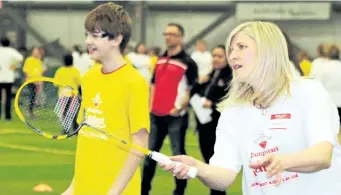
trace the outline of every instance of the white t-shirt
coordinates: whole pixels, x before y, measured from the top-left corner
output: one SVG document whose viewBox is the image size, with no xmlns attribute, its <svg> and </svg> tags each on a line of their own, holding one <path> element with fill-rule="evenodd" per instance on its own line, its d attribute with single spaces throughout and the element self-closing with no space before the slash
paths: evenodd
<svg viewBox="0 0 341 195">
<path fill-rule="evenodd" d="M 74 64 L 75 66 L 75 62 L 80 58 L 80 53 L 76 51 L 74 51 L 73 53 L 72 51 L 72 55 Z"/>
<path fill-rule="evenodd" d="M 330 61 L 326 62 L 323 68 L 319 73 L 318 80 L 320 80 L 323 85 L 330 94 L 333 100 L 337 107 L 341 107 L 341 61 L 339 60 L 328 60 Z"/>
<path fill-rule="evenodd" d="M 18 51 L 13 48 L 9 47 L 0 47 L 0 83 L 14 83 L 15 78 L 15 74 L 14 70 L 11 69 L 11 66 L 16 65 L 20 62 L 23 61 L 23 57 Z"/>
<path fill-rule="evenodd" d="M 93 66 L 94 62 L 90 57 L 88 53 L 84 53 L 80 54 L 78 52 L 74 52 L 72 53 L 74 65 L 80 72 L 81 76 L 82 76 Z"/>
<path fill-rule="evenodd" d="M 205 76 L 210 73 L 210 72 L 212 69 L 212 56 L 210 52 L 208 51 L 202 52 L 198 51 L 194 51 L 191 55 L 191 57 L 196 63 L 198 67 L 198 72 L 199 76 Z"/>
<path fill-rule="evenodd" d="M 210 164 L 216 166 L 229 169 L 238 173 L 243 166 L 243 179 L 242 186 L 244 195 L 319 195 L 323 194 L 334 195 L 341 195 L 341 159 L 340 146 L 337 145 L 337 134 L 339 130 L 339 123 L 337 110 L 335 105 L 322 85 L 317 81 L 306 79 L 300 79 L 291 83 L 291 96 L 284 95 L 272 106 L 263 112 L 252 105 L 235 106 L 225 109 L 222 113 L 217 128 L 216 135 L 215 152 L 213 156 L 210 160 Z M 335 145 L 334 150 L 331 168 L 308 174 L 304 173 L 286 172 L 282 173 L 283 181 L 278 188 L 273 184 L 276 178 L 268 178 L 265 169 L 253 169 L 249 168 L 249 164 L 264 157 L 266 154 L 273 153 L 281 154 L 298 152 L 323 141 L 327 141 Z"/>
<path fill-rule="evenodd" d="M 150 82 L 150 74 L 151 60 L 149 56 L 144 54 L 140 54 L 133 52 L 132 52 L 127 55 L 132 64 L 138 71 L 146 80 L 149 84 Z"/>
<path fill-rule="evenodd" d="M 315 79 L 319 80 L 319 76 L 321 72 L 325 66 L 325 65 L 329 60 L 329 59 L 321 57 L 317 57 L 319 58 L 314 59 L 312 63 L 311 70 L 309 77 L 311 78 L 315 78 Z"/>
</svg>

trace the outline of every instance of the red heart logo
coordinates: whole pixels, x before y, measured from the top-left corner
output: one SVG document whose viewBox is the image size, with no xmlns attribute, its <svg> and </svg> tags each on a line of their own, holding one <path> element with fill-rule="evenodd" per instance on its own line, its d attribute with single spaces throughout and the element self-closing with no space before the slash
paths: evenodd
<svg viewBox="0 0 341 195">
<path fill-rule="evenodd" d="M 264 149 L 266 148 L 267 142 L 268 141 L 263 141 L 259 143 L 259 146 Z"/>
</svg>

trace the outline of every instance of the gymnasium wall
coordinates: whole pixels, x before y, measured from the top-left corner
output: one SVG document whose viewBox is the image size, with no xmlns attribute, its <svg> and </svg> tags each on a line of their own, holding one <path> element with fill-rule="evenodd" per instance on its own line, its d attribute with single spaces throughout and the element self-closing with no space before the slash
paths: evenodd
<svg viewBox="0 0 341 195">
<path fill-rule="evenodd" d="M 61 43 L 68 48 L 75 44 L 84 44 L 84 32 L 83 23 L 87 12 L 83 11 L 72 11 L 66 12 L 56 11 L 32 10 L 27 13 L 27 20 L 32 26 L 40 31 L 49 41 L 53 41 L 59 37 Z M 315 56 L 316 46 L 322 42 L 341 42 L 341 36 L 337 36 L 341 33 L 341 14 L 333 13 L 330 21 L 287 21 L 275 22 L 283 29 L 287 32 L 295 44 L 308 51 L 311 56 Z M 153 45 L 164 46 L 162 34 L 167 23 L 172 22 L 176 22 L 182 24 L 186 30 L 185 42 L 198 33 L 217 18 L 222 13 L 175 12 L 156 12 L 155 11 L 147 13 L 147 46 Z M 210 47 L 220 43 L 224 43 L 228 34 L 236 25 L 240 23 L 235 17 L 231 17 L 207 36 L 205 38 Z M 37 41 L 27 33 L 27 47 L 38 45 Z M 136 21 L 132 40 L 138 42 L 139 32 L 138 23 Z M 134 19 L 134 14 L 131 14 Z"/>
<path fill-rule="evenodd" d="M 70 47 L 76 43 L 84 43 L 84 29 L 83 25 L 85 16 L 86 16 L 86 12 L 82 11 L 63 12 L 61 11 L 29 10 L 27 14 L 27 21 L 31 24 L 33 28 L 37 29 L 48 41 L 52 41 L 59 38 L 61 43 L 66 47 Z M 27 33 L 27 39 L 26 37 L 28 47 L 35 45 L 40 45 L 31 35 L 32 34 Z"/>
<path fill-rule="evenodd" d="M 333 13 L 330 21 L 288 21 L 276 22 L 282 29 L 288 33 L 293 42 L 299 46 L 299 47 L 308 51 L 310 55 L 315 56 L 316 54 L 316 47 L 322 42 L 334 42 L 341 43 L 341 15 L 339 14 Z M 202 13 L 198 14 L 184 13 L 180 13 L 174 14 L 173 12 L 169 13 L 159 12 L 154 12 L 149 15 L 147 35 L 148 33 L 148 44 L 153 44 L 163 43 L 162 31 L 168 22 L 178 22 L 185 26 L 186 34 L 185 40 L 189 39 L 194 35 L 200 32 L 204 28 L 217 18 L 221 14 L 208 14 Z M 212 33 L 205 37 L 205 39 L 209 44 L 210 47 L 225 42 L 228 35 L 233 28 L 240 23 L 235 17 L 231 17 L 220 26 L 215 29 Z"/>
</svg>

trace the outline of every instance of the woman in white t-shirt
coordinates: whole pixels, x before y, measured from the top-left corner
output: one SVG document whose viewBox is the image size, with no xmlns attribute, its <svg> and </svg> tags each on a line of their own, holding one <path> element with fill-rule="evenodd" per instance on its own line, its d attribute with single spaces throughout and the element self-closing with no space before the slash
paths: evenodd
<svg viewBox="0 0 341 195">
<path fill-rule="evenodd" d="M 322 194 L 335 195 L 341 195 L 341 159 L 340 146 L 336 143 L 339 124 L 337 108 L 322 85 L 318 82 L 301 77 L 296 73 L 293 65 L 288 58 L 288 50 L 285 38 L 277 26 L 268 22 L 248 22 L 240 25 L 230 33 L 226 46 L 229 63 L 233 69 L 232 85 L 226 99 L 221 104 L 221 116 L 217 125 L 216 134 L 215 152 L 208 165 L 189 156 L 175 156 L 170 159 L 182 162 L 181 166 L 170 165 L 166 166 L 160 165 L 164 170 L 171 171 L 178 179 L 187 179 L 188 166 L 192 166 L 198 169 L 197 177 L 209 188 L 223 191 L 233 183 L 242 167 L 243 173 L 242 189 L 244 195 L 318 195 Z"/>
</svg>

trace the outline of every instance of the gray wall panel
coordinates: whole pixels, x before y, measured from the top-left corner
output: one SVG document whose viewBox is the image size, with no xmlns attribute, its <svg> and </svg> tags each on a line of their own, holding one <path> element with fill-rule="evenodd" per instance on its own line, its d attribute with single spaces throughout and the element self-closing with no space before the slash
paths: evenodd
<svg viewBox="0 0 341 195">
<path fill-rule="evenodd" d="M 65 12 L 38 11 L 28 11 L 27 17 L 28 21 L 42 32 L 47 39 L 51 41 L 60 38 L 61 43 L 65 46 L 69 48 L 74 44 L 84 44 L 84 33 L 83 24 L 86 13 L 81 11 Z M 341 31 L 341 15 L 334 13 L 330 21 L 287 21 L 275 22 L 288 33 L 296 44 L 308 51 L 310 55 L 315 55 L 317 45 L 323 42 L 336 42 L 341 44 L 341 37 L 339 36 Z M 172 22 L 176 22 L 182 24 L 185 28 L 186 33 L 185 42 L 193 36 L 200 32 L 206 26 L 215 20 L 221 14 L 217 13 L 200 13 L 180 12 L 176 13 L 172 12 L 149 12 L 147 23 L 147 46 L 157 45 L 164 48 L 164 43 L 162 35 L 167 23 Z M 227 35 L 240 21 L 232 17 L 225 22 L 204 39 L 208 42 L 210 48 L 216 44 L 225 43 Z M 38 44 L 29 34 L 27 37 L 27 45 L 30 46 Z M 138 28 L 134 28 L 133 39 L 138 42 L 135 38 L 139 37 Z"/>
<path fill-rule="evenodd" d="M 41 32 L 48 41 L 52 41 L 59 38 L 62 45 L 69 49 L 75 44 L 84 44 L 85 39 L 84 32 L 85 34 L 84 25 L 84 21 L 88 12 L 86 11 L 67 11 L 63 12 L 59 11 L 55 11 L 33 10 L 35 11 L 28 10 L 27 16 L 27 20 L 30 24 Z M 34 45 L 39 45 L 37 41 L 31 36 L 27 33 L 27 46 L 30 47 Z M 132 39 L 139 35 L 136 28 L 134 28 L 133 35 Z"/>
<path fill-rule="evenodd" d="M 27 15 L 27 19 L 30 24 L 41 32 L 45 38 L 49 41 L 55 40 L 59 38 L 62 45 L 69 48 L 75 43 L 79 44 L 84 42 L 84 30 L 83 26 L 85 15 L 86 17 L 86 12 L 81 11 L 65 12 L 53 11 L 55 12 L 47 11 L 29 11 Z M 29 47 L 33 45 L 38 45 L 37 41 L 32 37 L 28 33 L 27 38 L 27 44 Z"/>
<path fill-rule="evenodd" d="M 317 45 L 323 42 L 336 43 L 341 44 L 341 14 L 333 13 L 330 21 L 276 21 L 274 22 L 287 32 L 295 44 L 304 49 L 311 55 L 315 57 Z M 161 34 L 168 22 L 176 22 L 183 24 L 187 33 L 186 36 L 185 41 L 190 39 L 190 37 L 194 35 L 220 15 L 216 13 L 206 13 L 193 15 L 190 13 L 182 13 L 152 12 L 150 16 L 148 23 L 147 36 L 147 43 L 153 45 L 158 44 L 163 47 L 163 39 Z M 209 47 L 212 47 L 217 44 L 225 43 L 227 37 L 231 30 L 242 22 L 233 17 L 232 17 L 225 22 L 204 39 L 209 43 Z"/>
</svg>

